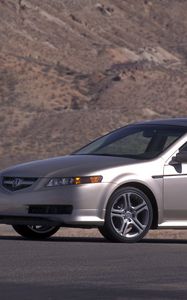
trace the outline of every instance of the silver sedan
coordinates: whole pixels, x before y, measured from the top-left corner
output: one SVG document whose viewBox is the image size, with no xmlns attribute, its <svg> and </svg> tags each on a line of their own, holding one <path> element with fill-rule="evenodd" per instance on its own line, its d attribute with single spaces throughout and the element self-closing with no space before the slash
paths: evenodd
<svg viewBox="0 0 187 300">
<path fill-rule="evenodd" d="M 105 238 L 115 242 L 135 242 L 141 240 L 150 229 L 165 228 L 187 228 L 187 195 L 186 191 L 187 181 L 187 119 L 168 119 L 132 124 L 116 130 L 96 140 L 70 155 L 45 160 L 35 161 L 11 167 L 1 172 L 0 193 L 0 223 L 12 225 L 17 232 L 27 238 L 46 238 L 52 235 L 61 227 L 73 227 L 90 228 L 97 227 Z"/>
</svg>

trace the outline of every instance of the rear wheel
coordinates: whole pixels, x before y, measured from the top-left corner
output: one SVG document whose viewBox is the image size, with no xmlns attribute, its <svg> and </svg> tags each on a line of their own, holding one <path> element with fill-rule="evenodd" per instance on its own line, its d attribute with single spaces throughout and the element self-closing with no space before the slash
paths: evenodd
<svg viewBox="0 0 187 300">
<path fill-rule="evenodd" d="M 104 226 L 99 228 L 99 230 L 104 237 L 112 241 L 117 242 L 136 242 L 142 239 L 148 231 L 152 223 L 153 215 L 152 206 L 150 201 L 146 195 L 140 190 L 136 188 L 130 187 L 125 187 L 127 188 L 122 188 L 113 193 L 113 194 L 109 200 L 106 210 L 105 221 Z"/>
<path fill-rule="evenodd" d="M 17 233 L 26 238 L 33 239 L 43 239 L 48 238 L 54 234 L 58 231 L 59 227 L 55 226 L 34 225 L 12 225 L 12 226 Z"/>
</svg>

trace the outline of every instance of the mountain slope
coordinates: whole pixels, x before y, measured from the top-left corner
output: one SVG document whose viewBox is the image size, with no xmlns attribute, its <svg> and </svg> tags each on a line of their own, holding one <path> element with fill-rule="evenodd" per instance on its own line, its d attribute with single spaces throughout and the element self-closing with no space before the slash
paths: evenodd
<svg viewBox="0 0 187 300">
<path fill-rule="evenodd" d="M 187 24 L 186 20 L 187 6 L 187 0 L 163 0 L 157 1 L 137 0 L 52 0 L 0 0 L 0 119 L 1 123 L 0 166 L 4 167 L 10 164 L 25 160 L 64 154 L 77 148 L 91 139 L 99 135 L 133 120 L 185 115 L 187 106 L 186 102 L 187 88 L 187 54 L 186 50 L 187 42 Z"/>
</svg>

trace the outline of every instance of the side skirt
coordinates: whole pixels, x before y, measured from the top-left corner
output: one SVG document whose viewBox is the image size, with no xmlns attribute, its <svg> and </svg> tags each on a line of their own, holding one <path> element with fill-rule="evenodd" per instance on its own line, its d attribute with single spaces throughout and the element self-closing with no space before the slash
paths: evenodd
<svg viewBox="0 0 187 300">
<path fill-rule="evenodd" d="M 182 220 L 178 221 L 174 220 L 172 221 L 171 219 L 170 221 L 166 221 L 158 225 L 158 229 L 187 229 L 187 220 Z"/>
</svg>

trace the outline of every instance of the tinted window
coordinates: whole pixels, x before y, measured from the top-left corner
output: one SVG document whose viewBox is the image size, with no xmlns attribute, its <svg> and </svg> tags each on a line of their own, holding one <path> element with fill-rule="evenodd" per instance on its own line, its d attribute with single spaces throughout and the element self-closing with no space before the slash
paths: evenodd
<svg viewBox="0 0 187 300">
<path fill-rule="evenodd" d="M 101 155 L 120 156 L 140 159 L 144 159 L 153 158 L 157 156 L 161 153 L 166 149 L 185 133 L 185 128 L 178 128 L 174 126 L 152 125 L 142 125 L 138 126 L 128 126 L 115 131 L 105 136 L 100 138 L 73 154 L 90 155 Z"/>
<path fill-rule="evenodd" d="M 187 150 L 187 143 L 186 143 L 181 147 L 180 147 L 179 151 L 182 152 L 186 152 Z"/>
</svg>

